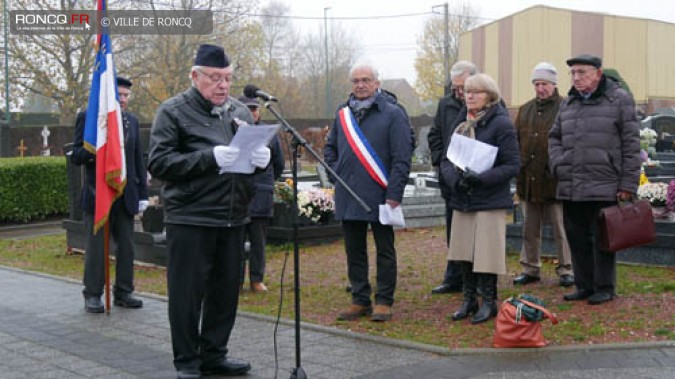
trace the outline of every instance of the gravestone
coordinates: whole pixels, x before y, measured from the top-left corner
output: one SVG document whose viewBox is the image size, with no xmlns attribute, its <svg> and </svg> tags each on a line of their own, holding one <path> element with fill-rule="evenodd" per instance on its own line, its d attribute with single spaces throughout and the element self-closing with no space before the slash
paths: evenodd
<svg viewBox="0 0 675 379">
<path fill-rule="evenodd" d="M 660 167 L 645 167 L 645 173 L 650 182 L 661 182 L 668 183 L 675 178 L 675 152 L 657 152 L 652 159 L 659 162 Z"/>
<path fill-rule="evenodd" d="M 42 148 L 42 155 L 45 156 L 50 156 L 50 150 L 48 141 L 48 137 L 49 137 L 51 133 L 50 132 L 48 126 L 45 125 L 42 130 L 41 135 L 43 139 Z"/>
</svg>

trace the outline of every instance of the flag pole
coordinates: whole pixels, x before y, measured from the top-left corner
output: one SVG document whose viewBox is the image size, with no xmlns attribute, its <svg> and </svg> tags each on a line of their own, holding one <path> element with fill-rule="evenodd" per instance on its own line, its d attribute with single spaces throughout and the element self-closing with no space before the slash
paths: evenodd
<svg viewBox="0 0 675 379">
<path fill-rule="evenodd" d="M 104 270 L 105 284 L 104 288 L 105 290 L 105 306 L 106 314 L 110 314 L 111 307 L 110 284 L 110 273 L 109 238 L 109 222 L 107 219 L 104 226 Z"/>
</svg>

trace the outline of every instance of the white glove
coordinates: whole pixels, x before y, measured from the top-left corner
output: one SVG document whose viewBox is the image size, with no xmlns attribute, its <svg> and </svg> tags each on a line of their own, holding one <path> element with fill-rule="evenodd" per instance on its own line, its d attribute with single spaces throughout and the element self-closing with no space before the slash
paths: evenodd
<svg viewBox="0 0 675 379">
<path fill-rule="evenodd" d="M 138 206 L 138 212 L 141 213 L 142 213 L 148 208 L 149 202 L 148 200 L 140 200 Z"/>
<path fill-rule="evenodd" d="M 235 161 L 238 156 L 239 152 L 239 148 L 222 145 L 218 145 L 213 148 L 214 157 L 219 167 L 223 167 L 231 165 Z"/>
<path fill-rule="evenodd" d="M 261 168 L 265 168 L 269 164 L 271 156 L 271 150 L 267 147 L 261 147 L 251 152 L 251 164 L 257 167 Z"/>
</svg>

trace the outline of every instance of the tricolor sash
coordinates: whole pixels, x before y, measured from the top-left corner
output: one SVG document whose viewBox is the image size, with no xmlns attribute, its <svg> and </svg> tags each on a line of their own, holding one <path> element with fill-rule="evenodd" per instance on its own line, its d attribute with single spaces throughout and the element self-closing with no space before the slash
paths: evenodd
<svg viewBox="0 0 675 379">
<path fill-rule="evenodd" d="M 339 116 L 340 124 L 347 140 L 352 150 L 367 172 L 375 182 L 386 190 L 388 183 L 388 174 L 381 160 L 360 129 L 349 107 L 346 106 L 338 112 Z"/>
</svg>

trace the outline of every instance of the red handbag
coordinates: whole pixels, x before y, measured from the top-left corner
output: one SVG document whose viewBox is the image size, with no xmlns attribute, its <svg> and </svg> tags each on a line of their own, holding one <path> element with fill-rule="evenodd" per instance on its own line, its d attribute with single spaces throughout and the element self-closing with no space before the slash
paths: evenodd
<svg viewBox="0 0 675 379">
<path fill-rule="evenodd" d="M 605 208 L 600 211 L 599 222 L 599 227 L 601 236 L 600 243 L 603 250 L 613 252 L 653 242 L 656 238 L 655 227 L 651 206 L 647 200 L 641 200 L 624 204 L 620 203 L 617 205 Z"/>
<path fill-rule="evenodd" d="M 538 321 L 528 321 L 522 314 L 522 305 L 517 306 L 513 304 L 508 299 L 503 302 L 495 319 L 495 330 L 493 338 L 493 346 L 499 348 L 519 348 L 542 347 L 547 345 L 542 332 L 541 323 Z M 554 325 L 558 323 L 556 316 L 544 307 L 521 298 L 517 298 L 521 303 L 542 312 L 544 318 L 549 318 Z"/>
</svg>

